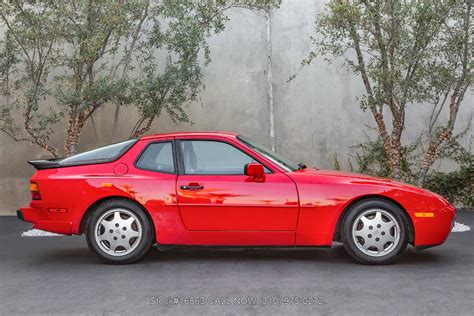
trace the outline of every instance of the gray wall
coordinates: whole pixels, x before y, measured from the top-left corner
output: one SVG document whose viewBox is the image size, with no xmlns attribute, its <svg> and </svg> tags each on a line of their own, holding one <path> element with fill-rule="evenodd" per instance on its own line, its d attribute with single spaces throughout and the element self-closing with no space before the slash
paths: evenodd
<svg viewBox="0 0 474 316">
<path fill-rule="evenodd" d="M 365 125 L 374 126 L 372 116 L 360 110 L 355 101 L 364 92 L 360 79 L 351 74 L 339 59 L 328 65 L 321 59 L 302 70 L 294 81 L 287 83 L 287 79 L 299 69 L 300 62 L 312 48 L 308 39 L 314 28 L 314 20 L 324 5 L 324 1 L 283 1 L 281 8 L 275 12 L 272 22 L 272 36 L 276 146 L 278 152 L 294 160 L 323 168 L 333 168 L 333 155 L 337 152 L 339 157 L 344 157 L 351 152 L 350 146 L 364 140 L 364 133 L 372 133 Z M 266 71 L 266 56 L 265 25 L 263 17 L 247 11 L 235 10 L 230 15 L 231 19 L 224 32 L 211 38 L 212 63 L 203 70 L 206 89 L 201 95 L 201 101 L 190 106 L 189 113 L 194 124 L 174 124 L 165 115 L 155 122 L 152 132 L 207 130 L 234 131 L 245 134 L 266 145 L 270 145 Z M 16 143 L 0 133 L 0 214 L 12 214 L 19 207 L 29 202 L 28 183 L 34 169 L 26 164 L 26 160 L 48 156 L 36 147 L 26 143 Z M 109 106 L 99 111 L 94 117 L 95 128 L 90 121 L 81 137 L 80 151 L 110 143 L 113 108 Z M 407 109 L 407 127 L 404 136 L 405 141 L 414 140 L 423 128 L 431 109 L 427 106 L 418 106 Z M 120 117 L 118 138 L 126 139 L 137 116 L 133 109 L 125 108 Z M 464 128 L 472 117 L 472 89 L 470 89 L 461 108 L 457 125 L 458 131 Z M 59 138 L 52 140 L 58 147 L 62 147 L 61 138 L 67 126 L 61 124 L 57 129 Z M 450 166 L 436 166 L 444 169 Z"/>
</svg>

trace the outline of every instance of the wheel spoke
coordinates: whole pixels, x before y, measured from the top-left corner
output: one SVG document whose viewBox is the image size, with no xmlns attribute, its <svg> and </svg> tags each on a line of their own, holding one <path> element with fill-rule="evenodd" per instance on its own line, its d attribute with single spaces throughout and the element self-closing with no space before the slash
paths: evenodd
<svg viewBox="0 0 474 316">
<path fill-rule="evenodd" d="M 105 233 L 99 236 L 98 237 L 99 241 L 106 241 L 110 242 L 110 241 L 112 238 L 110 234 L 111 233 L 106 232 Z"/>
<path fill-rule="evenodd" d="M 123 224 L 123 226 L 124 226 L 131 229 L 131 225 L 135 222 L 135 218 L 131 216 L 125 220 L 122 220 Z"/>
<path fill-rule="evenodd" d="M 121 244 L 122 248 L 123 246 L 127 251 L 131 249 L 131 246 L 129 241 L 130 241 L 128 238 L 127 240 L 122 242 Z"/>
<path fill-rule="evenodd" d="M 379 253 L 382 253 L 384 250 L 384 244 L 380 243 L 376 243 L 378 244 L 374 245 L 377 249 Z"/>
<path fill-rule="evenodd" d="M 114 221 L 121 221 L 120 212 L 118 211 L 114 211 L 113 218 Z"/>
<path fill-rule="evenodd" d="M 388 234 L 390 233 L 386 234 L 384 239 L 385 243 L 390 242 L 394 242 L 396 238 L 390 234 Z"/>
<path fill-rule="evenodd" d="M 363 249 L 367 251 L 369 248 L 373 246 L 373 244 L 366 239 L 365 240 L 365 241 L 363 245 L 362 246 Z"/>
<path fill-rule="evenodd" d="M 363 228 L 363 229 L 367 229 L 367 228 L 370 224 L 371 220 L 366 217 L 367 216 L 363 216 L 359 219 L 362 221 L 364 227 Z"/>
<path fill-rule="evenodd" d="M 117 241 L 112 239 L 112 240 L 109 241 L 110 246 L 109 247 L 110 252 L 114 253 L 116 249 L 118 246 L 118 245 Z"/>
<path fill-rule="evenodd" d="M 126 235 L 128 238 L 129 239 L 139 237 L 141 235 L 140 232 L 135 231 L 131 230 L 129 231 L 127 231 Z"/>
<path fill-rule="evenodd" d="M 376 224 L 379 224 L 383 222 L 382 217 L 382 215 L 380 211 L 376 211 L 375 215 L 373 219 L 373 220 L 376 226 Z"/>
<path fill-rule="evenodd" d="M 390 228 L 396 227 L 396 225 L 393 221 L 389 221 L 391 222 L 384 223 L 382 226 L 385 231 L 388 232 L 392 229 Z"/>
<path fill-rule="evenodd" d="M 113 223 L 109 221 L 103 220 L 100 224 L 104 227 L 105 231 L 109 231 L 110 229 L 114 229 Z"/>
</svg>

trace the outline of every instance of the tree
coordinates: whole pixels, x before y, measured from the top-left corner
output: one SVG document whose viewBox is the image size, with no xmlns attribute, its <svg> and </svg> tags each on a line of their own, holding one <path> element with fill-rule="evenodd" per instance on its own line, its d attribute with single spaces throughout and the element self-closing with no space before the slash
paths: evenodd
<svg viewBox="0 0 474 316">
<path fill-rule="evenodd" d="M 145 43 L 145 47 L 150 47 L 154 49 L 144 49 L 138 57 L 143 75 L 134 82 L 132 94 L 141 115 L 132 130 L 131 137 L 137 137 L 149 131 L 154 120 L 165 110 L 173 121 L 189 121 L 183 105 L 197 100 L 198 94 L 202 87 L 202 75 L 198 55 L 202 50 L 205 64 L 211 61 L 207 39 L 212 33 L 218 33 L 223 30 L 228 19 L 224 13 L 233 8 L 240 8 L 247 9 L 257 12 L 265 12 L 279 6 L 281 0 L 262 0 L 232 1 L 212 0 L 210 1 L 167 1 L 165 5 L 153 8 L 150 17 L 150 26 Z M 153 51 L 157 49 L 166 50 L 165 60 L 160 63 Z M 162 28 L 163 20 L 168 23 L 166 28 Z M 165 64 L 162 68 L 160 72 L 160 64 Z"/>
<path fill-rule="evenodd" d="M 433 114 L 423 138 L 424 147 L 417 179 L 418 184 L 422 185 L 430 168 L 437 157 L 441 146 L 452 137 L 458 111 L 466 91 L 472 82 L 470 30 L 472 1 L 451 1 L 344 0 L 332 0 L 327 6 L 327 10 L 316 23 L 316 31 L 318 35 L 311 38 L 316 47 L 302 63 L 303 67 L 309 64 L 319 55 L 343 56 L 352 71 L 360 76 L 365 88 L 365 93 L 359 101 L 360 108 L 371 111 L 388 161 L 389 172 L 392 177 L 399 179 L 405 177 L 402 166 L 403 156 L 402 135 L 405 128 L 405 110 L 407 106 L 430 104 L 433 108 Z M 440 119 L 443 108 L 448 107 L 448 116 L 444 123 Z"/>
<path fill-rule="evenodd" d="M 14 1 L 0 4 L 1 20 L 6 31 L 0 48 L 1 62 L 0 71 L 3 94 L 7 94 L 7 103 L 1 106 L 1 130 L 14 139 L 33 143 L 48 151 L 56 158 L 60 152 L 49 143 L 49 138 L 53 133 L 57 123 L 64 119 L 68 122 L 64 145 L 66 156 L 76 152 L 79 136 L 85 124 L 97 109 L 103 106 L 110 100 L 120 100 L 126 97 L 124 92 L 129 83 L 125 80 L 117 79 L 107 74 L 106 70 L 111 68 L 111 57 L 119 52 L 122 47 L 121 41 L 130 33 L 139 17 L 141 3 L 118 1 L 91 1 L 66 2 L 62 1 L 38 1 L 35 5 L 28 1 Z M 13 110 L 21 111 L 23 122 L 19 125 L 13 118 Z M 55 106 L 49 106 L 52 101 Z"/>
<path fill-rule="evenodd" d="M 133 127 L 130 135 L 137 137 L 148 131 L 157 117 L 165 110 L 172 120 L 187 121 L 185 106 L 195 100 L 202 86 L 202 77 L 199 53 L 203 51 L 205 64 L 210 62 L 210 50 L 206 40 L 213 34 L 222 31 L 228 18 L 225 13 L 228 9 L 236 7 L 257 9 L 271 1 L 229 1 L 215 0 L 199 1 L 181 0 L 177 1 L 125 0 L 115 1 L 109 0 L 37 1 L 19 0 L 0 4 L 0 27 L 5 28 L 5 36 L 0 42 L 0 91 L 6 101 L 0 105 L 0 130 L 16 141 L 27 141 L 39 146 L 57 158 L 61 152 L 49 143 L 50 138 L 61 121 L 67 121 L 68 125 L 64 142 L 64 151 L 67 156 L 76 153 L 80 135 L 84 127 L 98 109 L 112 103 L 116 105 L 114 128 L 112 133 L 114 138 L 121 105 L 129 105 L 137 108 L 140 118 Z M 22 123 L 17 118 L 18 112 L 22 117 Z"/>
</svg>

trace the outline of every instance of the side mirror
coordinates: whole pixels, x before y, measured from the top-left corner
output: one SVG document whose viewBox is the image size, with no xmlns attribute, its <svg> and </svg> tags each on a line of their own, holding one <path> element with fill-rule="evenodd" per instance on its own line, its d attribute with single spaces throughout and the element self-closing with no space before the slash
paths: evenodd
<svg viewBox="0 0 474 316">
<path fill-rule="evenodd" d="M 264 176 L 264 168 L 262 164 L 256 163 L 249 163 L 245 165 L 244 170 L 245 175 L 249 176 L 258 177 Z"/>
</svg>

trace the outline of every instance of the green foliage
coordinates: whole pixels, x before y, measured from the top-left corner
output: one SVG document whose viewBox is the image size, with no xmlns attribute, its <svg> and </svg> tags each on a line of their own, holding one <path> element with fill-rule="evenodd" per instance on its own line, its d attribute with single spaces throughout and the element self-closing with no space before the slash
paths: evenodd
<svg viewBox="0 0 474 316">
<path fill-rule="evenodd" d="M 449 201 L 468 207 L 474 207 L 474 156 L 470 151 L 459 144 L 458 139 L 466 134 L 471 130 L 469 125 L 464 131 L 455 137 L 450 139 L 440 150 L 439 159 L 450 160 L 456 163 L 460 168 L 448 173 L 433 170 L 428 175 L 426 182 L 424 186 L 428 189 L 445 196 Z"/>
<path fill-rule="evenodd" d="M 419 166 L 417 182 L 422 185 L 443 145 L 452 135 L 460 106 L 466 91 L 472 83 L 472 48 L 471 35 L 472 1 L 449 0 L 443 1 L 420 0 L 416 1 L 376 0 L 331 0 L 327 4 L 323 13 L 315 20 L 315 35 L 310 38 L 315 47 L 301 63 L 301 67 L 307 66 L 316 58 L 323 56 L 330 62 L 334 58 L 342 58 L 353 74 L 360 77 L 366 93 L 356 98 L 361 109 L 372 114 L 380 139 L 376 149 L 385 151 L 384 157 L 376 157 L 388 168 L 379 170 L 380 174 L 400 179 L 411 177 L 409 169 L 412 158 L 403 156 L 411 152 L 411 147 L 401 143 L 403 132 L 412 127 L 406 125 L 406 107 L 411 106 L 431 106 L 432 113 L 419 141 L 425 151 L 418 154 Z M 363 160 L 360 167 L 365 170 L 371 162 Z M 367 150 L 362 143 L 360 150 Z M 447 112 L 447 117 L 443 120 L 443 114 Z M 374 161 L 375 157 L 365 157 Z M 294 74 L 289 80 L 295 79 Z"/>
<path fill-rule="evenodd" d="M 384 177 L 388 177 L 390 173 L 387 157 L 381 140 L 377 139 L 376 141 L 371 141 L 369 140 L 351 147 L 353 149 L 355 149 L 354 158 L 356 164 L 356 168 L 354 170 L 354 164 L 351 164 L 351 171 L 356 172 Z"/>
<path fill-rule="evenodd" d="M 199 58 L 201 51 L 205 65 L 211 61 L 210 50 L 207 40 L 211 35 L 223 31 L 228 18 L 225 13 L 228 9 L 237 7 L 255 10 L 268 10 L 278 7 L 281 2 L 276 0 L 232 1 L 213 0 L 207 1 L 180 1 L 168 0 L 157 6 L 152 6 L 150 10 L 149 28 L 145 35 L 144 45 L 137 55 L 142 75 L 134 81 L 132 93 L 135 104 L 141 114 L 141 118 L 132 131 L 132 135 L 137 136 L 147 129 L 140 130 L 140 126 L 147 120 L 149 124 L 165 110 L 172 121 L 189 121 L 185 107 L 197 99 L 200 91 L 203 87 L 202 80 L 202 70 Z"/>
<path fill-rule="evenodd" d="M 187 121 L 186 106 L 196 99 L 202 87 L 202 65 L 211 62 L 210 50 L 207 40 L 211 35 L 223 31 L 228 18 L 225 12 L 234 7 L 256 10 L 268 10 L 278 6 L 281 1 L 238 1 L 210 0 L 202 1 L 180 0 L 123 0 L 33 1 L 20 0 L 0 2 L 0 26 L 5 30 L 5 37 L 0 39 L 0 95 L 5 96 L 6 102 L 0 105 L 0 130 L 15 139 L 35 143 L 55 156 L 59 155 L 59 150 L 49 145 L 49 140 L 59 122 L 66 121 L 68 125 L 65 141 L 65 154 L 74 154 L 83 127 L 97 109 L 111 103 L 118 106 L 127 105 L 135 107 L 140 114 L 140 118 L 131 131 L 134 136 L 138 136 L 149 130 L 152 121 L 165 111 L 173 121 Z M 22 114 L 23 122 L 13 119 L 15 111 Z"/>
<path fill-rule="evenodd" d="M 68 129 L 65 138 L 65 154 L 74 154 L 81 130 L 94 111 L 109 102 L 125 102 L 127 90 L 131 82 L 113 73 L 115 57 L 123 60 L 127 46 L 127 39 L 134 30 L 143 10 L 144 1 L 89 1 L 69 2 L 59 1 L 21 1 L 1 2 L 0 7 L 0 24 L 5 30 L 5 38 L 0 41 L 0 55 L 4 57 L 0 63 L 0 83 L 2 94 L 8 96 L 7 101 L 0 105 L 2 112 L 0 119 L 0 129 L 15 139 L 31 141 L 57 157 L 59 151 L 48 144 L 50 136 L 54 133 L 56 124 L 62 120 L 68 121 Z M 19 111 L 24 118 L 23 122 L 12 120 L 13 111 Z"/>
<path fill-rule="evenodd" d="M 444 196 L 452 203 L 469 207 L 474 207 L 474 155 L 460 144 L 458 139 L 465 134 L 462 133 L 456 137 L 452 138 L 441 148 L 441 152 L 438 159 L 448 160 L 457 164 L 458 168 L 454 171 L 448 172 L 444 172 L 432 170 L 427 176 L 426 182 L 423 187 Z M 380 139 L 372 140 L 371 139 L 352 147 L 356 151 L 349 161 L 350 171 L 384 177 L 390 177 L 388 162 L 383 145 Z M 418 141 L 409 146 L 403 148 L 403 167 L 404 181 L 413 184 L 417 184 L 417 175 L 416 171 L 418 166 L 417 155 L 420 144 Z"/>
<path fill-rule="evenodd" d="M 391 177 L 389 163 L 383 143 L 379 137 L 375 140 L 368 139 L 364 142 L 355 145 L 350 148 L 354 150 L 353 159 L 357 167 L 355 171 L 368 174 L 376 175 L 382 177 Z M 414 183 L 416 176 L 415 172 L 417 165 L 417 156 L 420 143 L 417 141 L 410 145 L 401 147 L 401 170 L 402 180 Z"/>
<path fill-rule="evenodd" d="M 359 1 L 355 0 L 347 1 L 334 0 L 329 2 L 326 13 L 321 15 L 316 24 L 316 30 L 320 35 L 311 38 L 316 48 L 301 64 L 308 64 L 319 55 L 342 57 L 356 75 L 366 70 L 373 91 L 372 95 L 367 94 L 359 100 L 361 108 L 366 109 L 383 104 L 389 105 L 392 98 L 402 105 L 411 103 L 430 102 L 438 99 L 440 95 L 451 89 L 453 84 L 466 74 L 462 71 L 464 58 L 455 52 L 462 52 L 464 43 L 463 24 L 465 19 L 466 5 L 464 1 L 453 0 L 449 1 Z M 362 49 L 363 64 L 358 61 L 356 55 L 347 53 L 355 48 L 354 40 L 358 40 L 357 45 Z"/>
<path fill-rule="evenodd" d="M 452 172 L 445 173 L 437 171 L 432 172 L 427 178 L 425 188 L 426 188 L 443 196 L 453 204 L 460 205 L 471 208 L 474 207 L 474 163 L 469 165 L 462 165 L 459 169 Z"/>
</svg>

